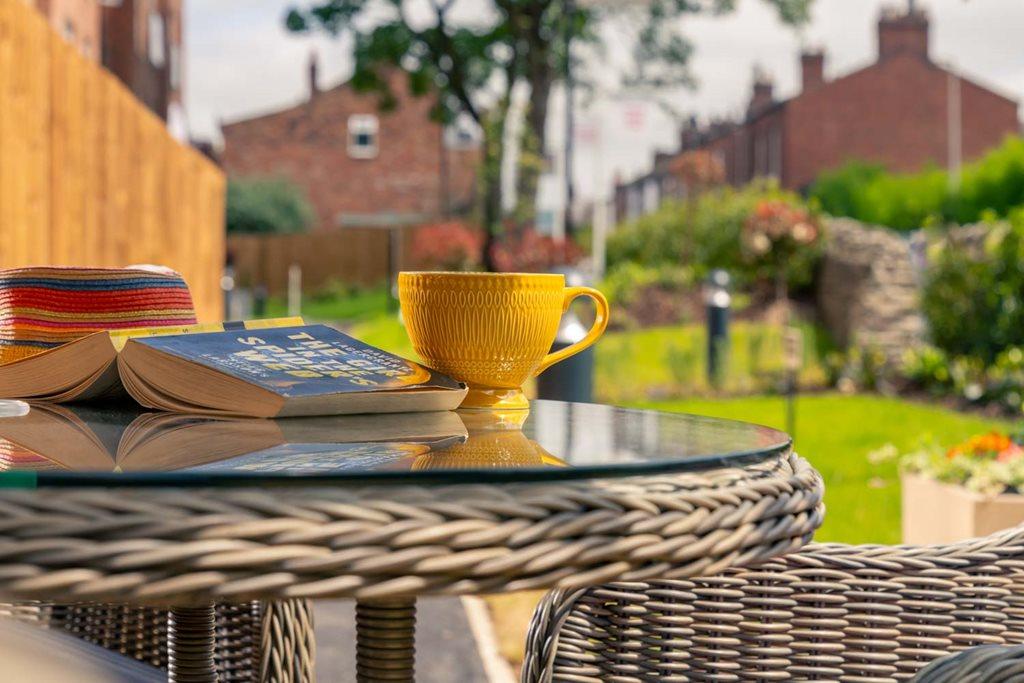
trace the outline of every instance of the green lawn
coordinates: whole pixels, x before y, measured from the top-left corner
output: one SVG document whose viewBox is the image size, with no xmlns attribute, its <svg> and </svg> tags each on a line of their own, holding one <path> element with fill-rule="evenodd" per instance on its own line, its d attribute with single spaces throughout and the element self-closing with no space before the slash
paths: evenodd
<svg viewBox="0 0 1024 683">
<path fill-rule="evenodd" d="M 704 327 L 699 323 L 606 333 L 596 347 L 595 390 L 597 401 L 619 403 L 663 397 L 708 394 L 710 390 L 705 375 L 706 341 Z M 731 393 L 757 393 L 771 387 L 781 371 L 781 333 L 776 326 L 739 322 L 732 325 L 728 372 L 724 390 Z M 351 325 L 348 332 L 363 341 L 406 357 L 415 358 L 411 345 L 395 314 L 368 317 Z M 804 362 L 800 381 L 805 386 L 820 386 L 824 384 L 823 358 L 829 347 L 827 342 L 813 326 L 804 324 Z"/>
<path fill-rule="evenodd" d="M 595 393 L 602 402 L 620 403 L 659 397 L 704 395 L 713 392 L 706 379 L 707 336 L 702 323 L 606 333 L 596 347 Z M 727 373 L 721 390 L 730 393 L 759 393 L 773 389 L 782 373 L 782 334 L 779 326 L 737 321 L 731 326 Z M 813 325 L 801 325 L 804 340 L 801 384 L 805 386 L 821 386 L 825 385 L 824 356 L 830 348 L 829 343 Z"/>
<path fill-rule="evenodd" d="M 1008 422 L 979 418 L 928 405 L 869 395 L 824 394 L 801 397 L 798 402 L 795 441 L 796 450 L 821 472 L 825 481 L 827 510 L 824 525 L 816 536 L 816 540 L 858 543 L 900 543 L 900 490 L 895 464 L 871 465 L 865 454 L 889 442 L 902 449 L 913 447 L 922 436 L 931 436 L 943 443 L 953 443 L 979 431 L 1008 426 Z M 740 399 L 671 401 L 639 403 L 635 405 L 673 411 L 690 412 L 749 421 L 784 429 L 785 418 L 783 398 L 766 396 Z"/>
<path fill-rule="evenodd" d="M 335 322 L 349 322 L 387 315 L 388 298 L 386 286 L 373 288 L 355 288 L 348 291 L 340 291 L 329 289 L 322 293 L 304 297 L 302 301 L 302 314 L 308 321 Z M 287 315 L 287 303 L 285 297 L 273 297 L 268 301 L 266 317 L 282 317 Z"/>
</svg>

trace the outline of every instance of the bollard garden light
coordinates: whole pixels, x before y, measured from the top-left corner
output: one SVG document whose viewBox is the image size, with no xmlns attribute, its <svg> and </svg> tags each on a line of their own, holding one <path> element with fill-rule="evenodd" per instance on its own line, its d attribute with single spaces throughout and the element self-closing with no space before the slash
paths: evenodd
<svg viewBox="0 0 1024 683">
<path fill-rule="evenodd" d="M 707 376 L 710 385 L 716 388 L 720 387 L 725 374 L 728 358 L 729 336 L 728 331 L 731 296 L 729 290 L 731 278 L 725 270 L 715 269 L 710 274 L 705 284 L 704 295 L 707 313 Z"/>
</svg>

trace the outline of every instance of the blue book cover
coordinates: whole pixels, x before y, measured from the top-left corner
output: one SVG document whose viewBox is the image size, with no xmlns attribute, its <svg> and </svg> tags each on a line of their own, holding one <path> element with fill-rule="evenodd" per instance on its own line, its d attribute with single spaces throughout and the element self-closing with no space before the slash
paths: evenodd
<svg viewBox="0 0 1024 683">
<path fill-rule="evenodd" d="M 360 393 L 422 388 L 462 390 L 463 384 L 418 364 L 373 347 L 325 325 L 303 325 L 291 327 L 235 330 L 197 334 L 133 338 L 128 344 L 140 344 L 216 370 L 268 390 L 286 399 L 344 393 Z"/>
</svg>

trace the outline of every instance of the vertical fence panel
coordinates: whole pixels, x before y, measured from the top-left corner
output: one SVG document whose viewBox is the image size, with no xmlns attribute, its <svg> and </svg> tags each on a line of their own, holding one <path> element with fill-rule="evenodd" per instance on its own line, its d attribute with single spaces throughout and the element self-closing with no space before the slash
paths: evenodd
<svg viewBox="0 0 1024 683">
<path fill-rule="evenodd" d="M 36 11 L 25 3 L 0 0 L 0 267 L 41 264 L 116 266 L 146 262 L 164 264 L 181 271 L 190 285 L 201 320 L 220 319 L 222 304 L 219 285 L 224 255 L 224 175 L 212 162 L 172 139 L 161 122 L 113 76 L 66 44 Z"/>
<path fill-rule="evenodd" d="M 0 95 L 0 135 L 0 150 L 12 150 L 14 132 L 12 118 L 12 86 L 11 81 L 13 53 L 13 7 L 11 3 L 0 2 Z M 12 190 L 14 167 L 11 163 L 0 163 L 0 266 L 8 260 L 7 251 L 11 248 L 13 229 L 13 207 Z"/>
</svg>

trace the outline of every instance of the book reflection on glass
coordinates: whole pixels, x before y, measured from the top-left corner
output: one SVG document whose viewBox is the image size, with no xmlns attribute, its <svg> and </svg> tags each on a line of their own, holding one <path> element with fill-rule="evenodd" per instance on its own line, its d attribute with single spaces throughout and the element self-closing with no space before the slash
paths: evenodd
<svg viewBox="0 0 1024 683">
<path fill-rule="evenodd" d="M 275 420 L 142 412 L 137 410 L 32 404 L 30 410 L 22 416 L 0 417 L 0 470 L 68 470 L 102 472 L 151 472 L 187 470 L 232 473 L 328 474 L 349 470 L 410 469 L 416 457 L 465 442 L 468 433 L 458 415 L 450 411 L 402 414 L 294 418 Z"/>
</svg>

